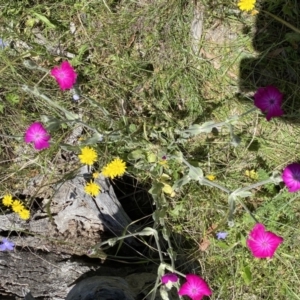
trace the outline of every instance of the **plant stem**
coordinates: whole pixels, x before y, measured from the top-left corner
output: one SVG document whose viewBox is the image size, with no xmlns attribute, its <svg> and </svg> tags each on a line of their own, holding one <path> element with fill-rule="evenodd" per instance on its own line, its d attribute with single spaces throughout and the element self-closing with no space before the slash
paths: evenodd
<svg viewBox="0 0 300 300">
<path fill-rule="evenodd" d="M 260 10 L 264 13 L 270 16 L 279 22 L 283 24 L 297 33 L 300 34 L 300 29 L 299 29 L 286 21 L 275 15 L 267 11 L 263 10 Z"/>
</svg>

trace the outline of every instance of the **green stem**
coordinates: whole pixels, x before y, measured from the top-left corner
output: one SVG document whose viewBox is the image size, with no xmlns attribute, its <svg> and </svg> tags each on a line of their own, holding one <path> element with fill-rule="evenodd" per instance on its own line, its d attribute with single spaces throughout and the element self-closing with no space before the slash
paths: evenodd
<svg viewBox="0 0 300 300">
<path fill-rule="evenodd" d="M 249 186 L 243 187 L 245 188 L 240 189 L 240 191 L 247 191 L 258 187 L 269 183 L 273 183 L 273 179 L 271 178 L 264 180 L 256 183 Z"/>
<path fill-rule="evenodd" d="M 225 192 L 225 193 L 230 194 L 233 192 L 231 191 L 225 187 L 216 183 L 216 182 L 211 181 L 205 178 L 203 178 L 202 177 L 201 182 L 206 183 L 204 184 L 212 187 L 215 187 Z"/>
<path fill-rule="evenodd" d="M 300 29 L 299 29 L 286 21 L 275 15 L 267 11 L 263 10 L 260 10 L 264 13 L 270 16 L 279 22 L 291 29 L 297 33 L 300 34 Z"/>
<path fill-rule="evenodd" d="M 72 120 L 76 119 L 76 116 L 72 113 L 68 111 L 62 107 L 57 103 L 54 101 L 53 101 L 45 95 L 40 93 L 38 89 L 36 87 L 32 89 L 27 86 L 28 85 L 23 85 L 22 88 L 25 92 L 30 93 L 38 97 L 39 97 L 48 103 L 49 105 L 58 109 L 65 114 L 68 119 Z"/>
</svg>

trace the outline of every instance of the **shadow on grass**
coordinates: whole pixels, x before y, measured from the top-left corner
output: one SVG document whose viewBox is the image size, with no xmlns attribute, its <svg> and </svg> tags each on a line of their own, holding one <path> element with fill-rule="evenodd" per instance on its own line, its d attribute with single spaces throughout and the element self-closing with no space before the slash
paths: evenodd
<svg viewBox="0 0 300 300">
<path fill-rule="evenodd" d="M 296 1 L 284 1 L 278 0 L 275 4 L 273 0 L 264 2 L 256 19 L 256 26 L 253 41 L 253 47 L 260 54 L 255 58 L 247 58 L 242 60 L 240 66 L 240 88 L 241 92 L 255 91 L 257 88 L 269 85 L 273 85 L 279 88 L 284 94 L 285 103 L 283 108 L 285 112 L 284 118 L 296 123 L 300 121 L 297 112 L 300 107 L 300 95 L 299 91 L 300 87 L 300 35 L 265 12 L 271 13 L 298 28 L 300 28 L 300 20 L 299 15 L 300 3 Z"/>
</svg>

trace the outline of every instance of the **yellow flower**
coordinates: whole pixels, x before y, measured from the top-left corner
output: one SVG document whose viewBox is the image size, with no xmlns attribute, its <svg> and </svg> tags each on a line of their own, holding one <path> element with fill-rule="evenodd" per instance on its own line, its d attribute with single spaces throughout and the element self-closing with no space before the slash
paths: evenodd
<svg viewBox="0 0 300 300">
<path fill-rule="evenodd" d="M 85 192 L 91 196 L 97 196 L 99 194 L 100 190 L 101 190 L 99 185 L 91 181 L 89 184 L 88 182 L 84 188 Z"/>
<path fill-rule="evenodd" d="M 176 194 L 173 189 L 169 184 L 163 183 L 164 187 L 162 189 L 163 192 L 171 196 L 172 197 L 174 197 Z"/>
<path fill-rule="evenodd" d="M 251 15 L 254 16 L 258 14 L 259 12 L 259 11 L 255 9 L 251 11 Z"/>
<path fill-rule="evenodd" d="M 214 181 L 216 178 L 216 176 L 212 174 L 210 174 L 206 176 L 207 179 L 211 181 Z"/>
<path fill-rule="evenodd" d="M 24 220 L 25 220 L 29 219 L 30 215 L 30 211 L 24 208 L 23 210 L 22 210 L 18 213 L 20 218 Z"/>
<path fill-rule="evenodd" d="M 256 0 L 240 0 L 237 5 L 238 5 L 239 9 L 243 11 L 249 11 L 253 10 L 255 6 Z"/>
<path fill-rule="evenodd" d="M 124 175 L 126 168 L 126 163 L 122 160 L 120 158 L 116 158 L 111 162 L 105 166 L 104 166 L 102 170 L 102 174 L 106 177 L 108 177 L 112 179 L 116 178 L 115 177 Z"/>
<path fill-rule="evenodd" d="M 13 202 L 12 195 L 8 194 L 4 195 L 4 196 L 2 200 L 3 205 L 7 206 L 11 206 Z"/>
<path fill-rule="evenodd" d="M 93 148 L 87 147 L 83 147 L 85 148 L 81 149 L 81 154 L 79 155 L 78 156 L 82 164 L 91 165 L 96 162 L 97 158 L 97 153 Z"/>
<path fill-rule="evenodd" d="M 168 165 L 168 161 L 166 160 L 162 160 L 157 163 L 159 164 L 161 164 L 159 165 L 164 166 L 168 168 L 167 163 Z"/>
<path fill-rule="evenodd" d="M 24 209 L 24 207 L 22 203 L 18 200 L 14 200 L 12 204 L 12 210 L 17 213 L 18 213 Z"/>
<path fill-rule="evenodd" d="M 96 179 L 100 176 L 100 173 L 98 172 L 94 172 L 92 175 L 93 178 Z"/>
<path fill-rule="evenodd" d="M 245 173 L 245 175 L 254 180 L 257 180 L 258 179 L 258 175 L 257 172 L 256 172 L 253 170 L 246 170 Z"/>
</svg>

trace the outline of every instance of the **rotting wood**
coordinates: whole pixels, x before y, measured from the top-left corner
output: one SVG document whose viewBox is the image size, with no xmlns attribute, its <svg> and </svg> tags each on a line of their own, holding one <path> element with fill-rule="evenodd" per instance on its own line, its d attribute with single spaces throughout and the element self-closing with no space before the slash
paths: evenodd
<svg viewBox="0 0 300 300">
<path fill-rule="evenodd" d="M 29 288 L 33 297 L 45 297 L 44 299 L 58 300 L 63 299 L 67 294 L 69 285 L 82 274 L 90 270 L 90 267 L 70 262 L 71 255 L 86 255 L 92 246 L 100 242 L 102 234 L 108 226 L 110 232 L 119 235 L 132 222 L 120 204 L 109 181 L 102 176 L 96 181 L 101 187 L 102 193 L 97 196 L 95 200 L 84 192 L 87 174 L 87 167 L 82 167 L 74 178 L 57 185 L 54 189 L 54 196 L 48 200 L 50 205 L 51 218 L 49 218 L 46 205 L 38 212 L 34 214 L 28 222 L 22 220 L 14 213 L 0 215 L 0 232 L 4 238 L 9 232 L 9 239 L 15 243 L 16 251 L 0 253 L 0 269 L 1 273 L 0 288 L 0 295 L 11 294 L 24 298 L 23 288 Z M 54 291 L 54 287 L 59 288 Z"/>
</svg>

